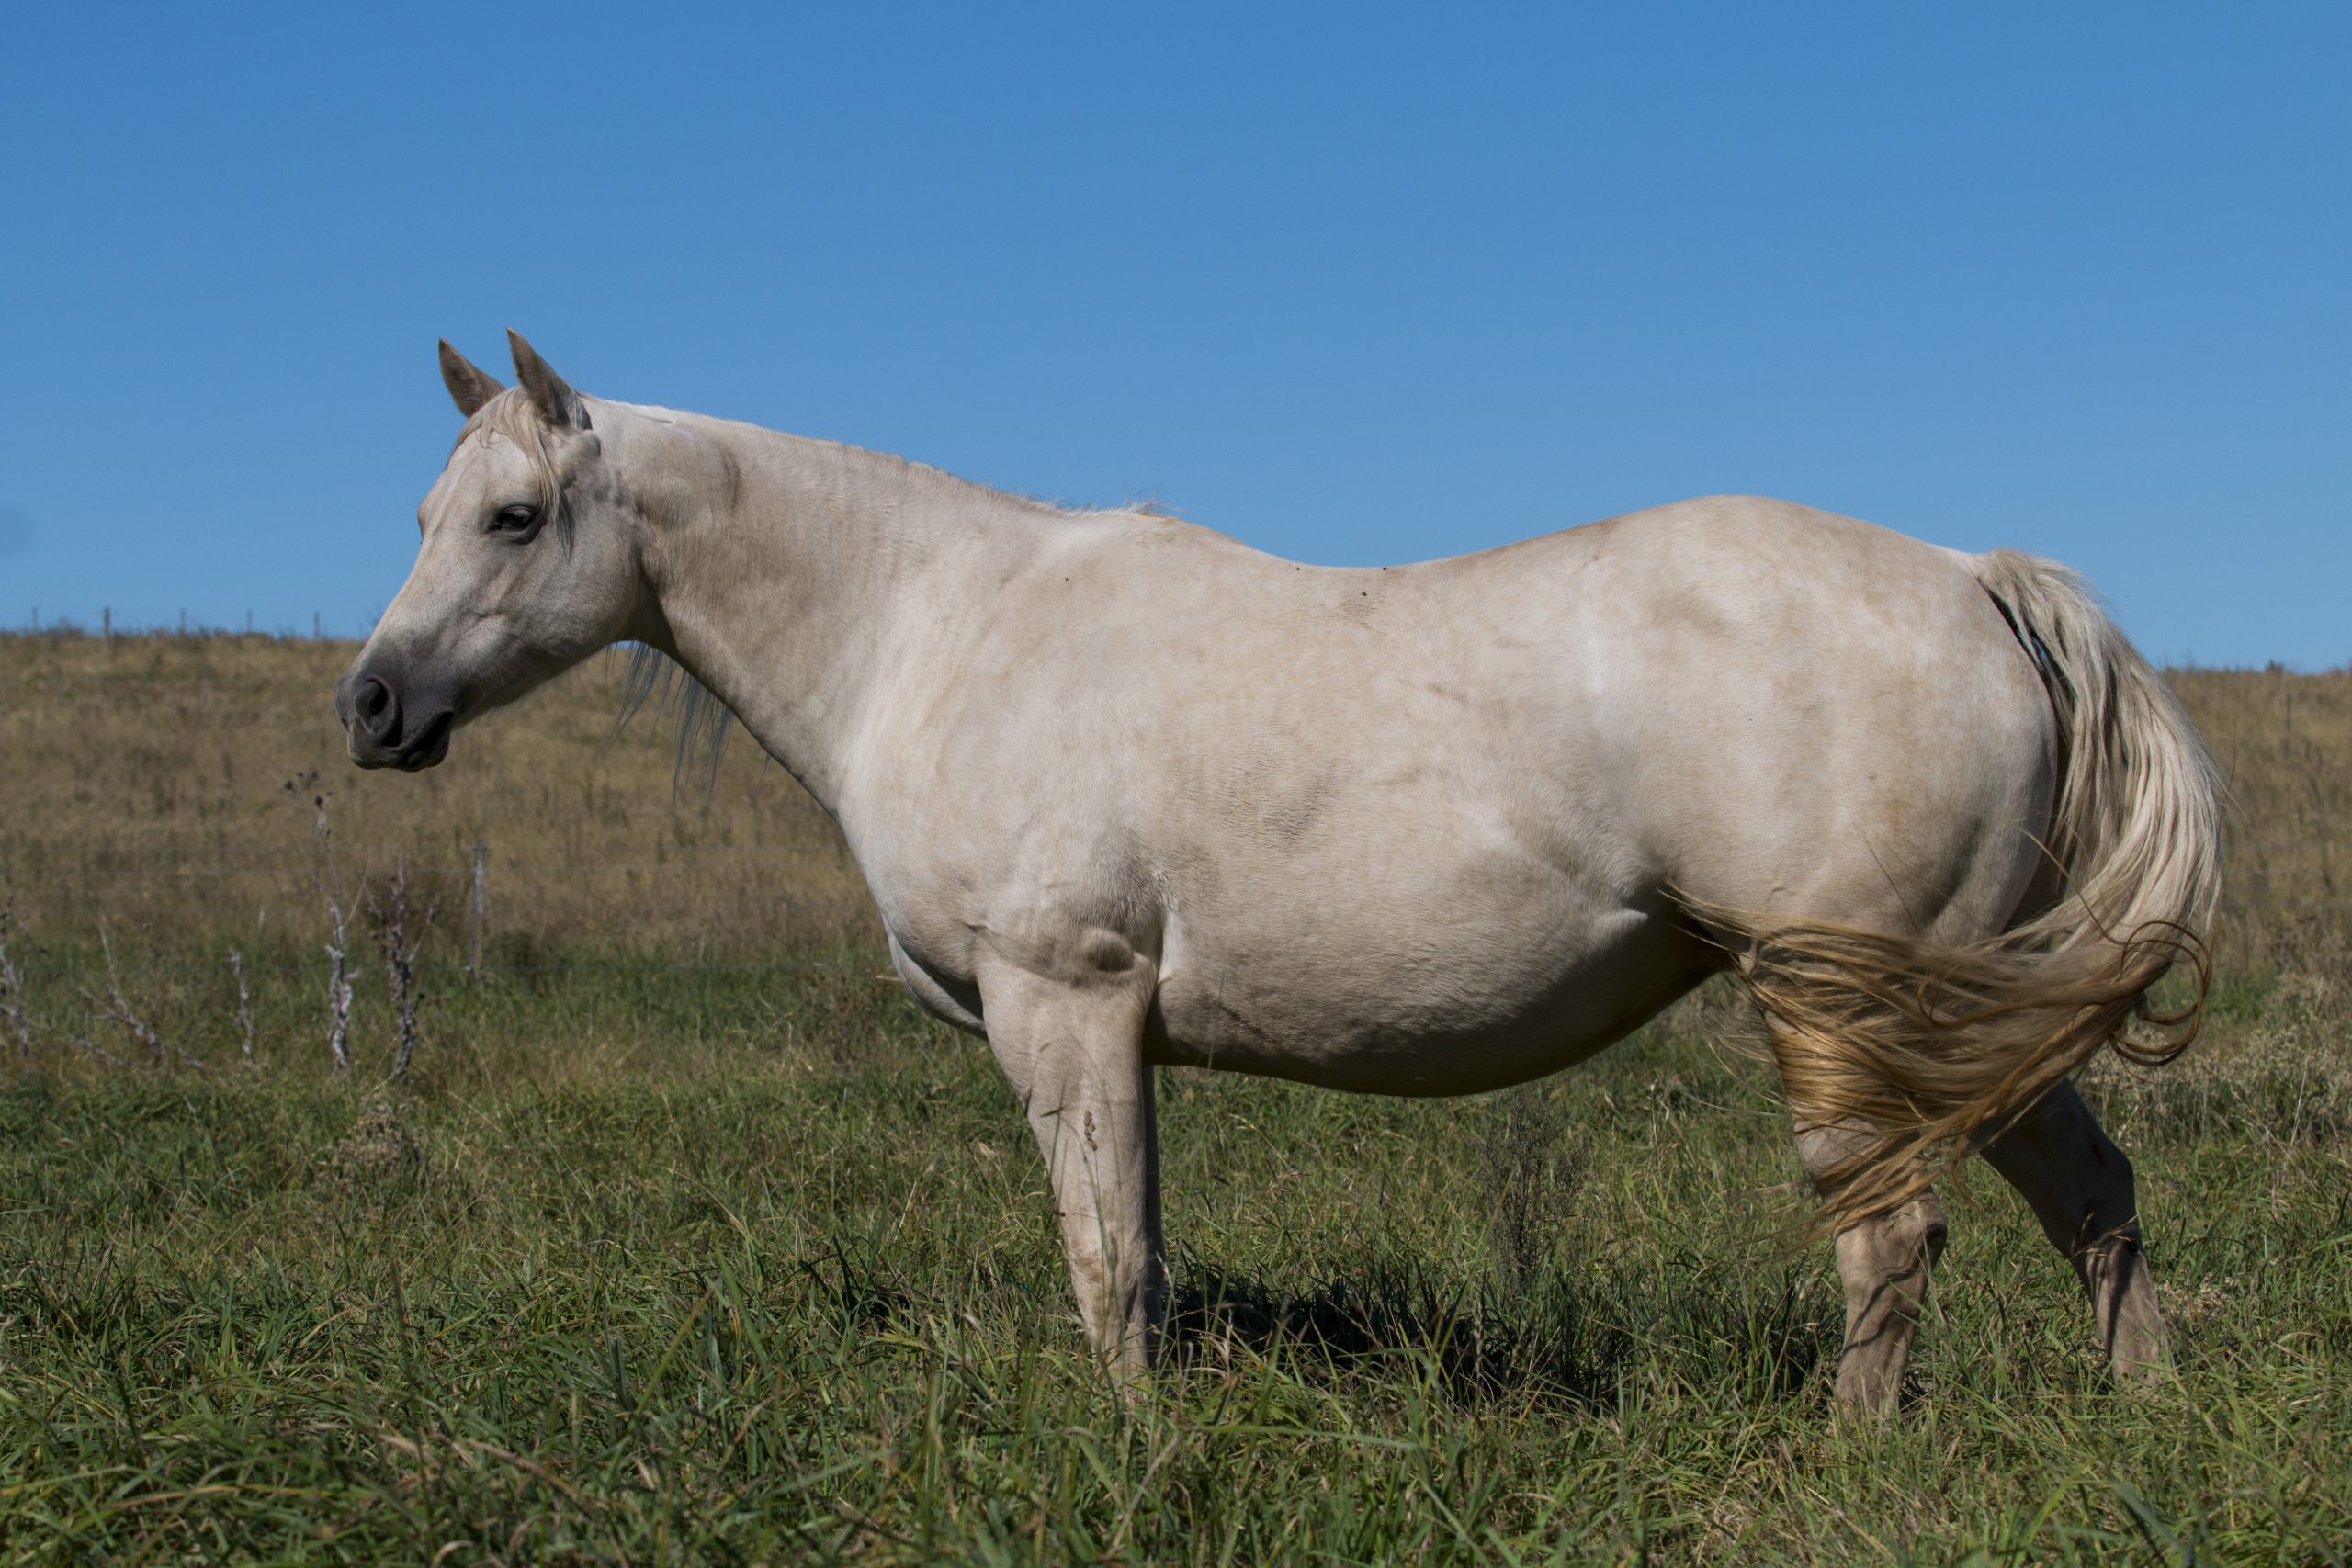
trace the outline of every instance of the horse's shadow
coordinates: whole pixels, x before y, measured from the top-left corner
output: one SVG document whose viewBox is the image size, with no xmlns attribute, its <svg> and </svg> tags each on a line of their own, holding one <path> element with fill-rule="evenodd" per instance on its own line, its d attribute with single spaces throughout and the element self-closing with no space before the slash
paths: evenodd
<svg viewBox="0 0 2352 1568">
<path fill-rule="evenodd" d="M 1163 1348 L 1170 1366 L 1182 1370 L 1214 1371 L 1244 1359 L 1272 1364 L 1306 1382 L 1335 1382 L 1378 1371 L 1414 1377 L 1450 1404 L 1554 1401 L 1579 1406 L 1614 1407 L 1626 1377 L 1647 1360 L 1682 1363 L 1701 1381 L 1719 1382 L 1728 1371 L 1745 1398 L 1778 1401 L 1804 1391 L 1815 1368 L 1838 1350 L 1836 1325 L 1792 1279 L 1777 1292 L 1738 1294 L 1680 1287 L 1657 1296 L 1545 1273 L 1508 1289 L 1445 1280 L 1409 1259 L 1357 1258 L 1303 1291 L 1194 1261 L 1177 1269 Z"/>
<path fill-rule="evenodd" d="M 1424 1259 L 1395 1255 L 1355 1256 L 1291 1274 L 1317 1282 L 1300 1288 L 1188 1257 L 1176 1258 L 1162 1342 L 1163 1366 L 1177 1373 L 1233 1371 L 1255 1365 L 1313 1386 L 1336 1387 L 1367 1379 L 1415 1381 L 1450 1406 L 1546 1404 L 1606 1411 L 1617 1407 L 1624 1382 L 1647 1370 L 1760 1404 L 1803 1395 L 1838 1350 L 1842 1303 L 1797 1269 L 1734 1285 L 1718 1270 L 1633 1282 L 1599 1271 L 1572 1274 L 1553 1266 L 1515 1280 L 1477 1282 Z M 867 1253 L 842 1247 L 802 1260 L 801 1270 L 844 1321 L 877 1326 L 935 1315 L 941 1303 L 895 1284 L 888 1265 Z M 1057 1273 L 1015 1287 L 1046 1311 L 1065 1289 Z"/>
</svg>

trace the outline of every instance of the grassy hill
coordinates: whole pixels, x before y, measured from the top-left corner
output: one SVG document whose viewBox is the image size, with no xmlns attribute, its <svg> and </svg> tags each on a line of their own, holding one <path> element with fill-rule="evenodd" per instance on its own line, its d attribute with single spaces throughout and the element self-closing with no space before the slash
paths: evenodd
<svg viewBox="0 0 2352 1568">
<path fill-rule="evenodd" d="M 1792 1246 L 1797 1172 L 1785 1125 L 1731 998 L 1707 990 L 1624 1045 L 1545 1084 L 1450 1104 L 1356 1099 L 1216 1075 L 1162 1075 L 1179 1363 L 1143 1406 L 1124 1407 L 1081 1353 L 1037 1160 L 984 1047 L 922 1019 L 884 975 L 876 927 L 831 822 L 740 736 L 707 788 L 647 716 L 615 740 L 619 669 L 601 662 L 463 735 L 453 763 L 418 778 L 360 774 L 344 763 L 327 698 L 350 646 L 236 638 L 0 637 L 0 895 L 12 973 L 0 1062 L 0 1559 L 52 1562 L 1364 1561 L 2341 1562 L 2352 1532 L 2352 1074 L 2344 829 L 2352 818 L 2352 676 L 2183 671 L 2177 681 L 2234 780 L 2230 915 L 2209 1034 L 2172 1069 L 2098 1068 L 2088 1091 L 2136 1161 L 2181 1375 L 2147 1395 L 2109 1390 L 2074 1282 L 2011 1196 L 1981 1170 L 1966 1186 L 1900 1422 L 1843 1423 L 1826 1400 L 1841 1313 L 1826 1248 Z M 392 1085 L 401 1011 L 379 940 L 395 921 L 416 977 L 414 1070 Z M 332 903 L 344 911 L 352 1071 L 330 1074 Z M 471 887 L 475 844 L 488 846 L 478 970 Z"/>
</svg>

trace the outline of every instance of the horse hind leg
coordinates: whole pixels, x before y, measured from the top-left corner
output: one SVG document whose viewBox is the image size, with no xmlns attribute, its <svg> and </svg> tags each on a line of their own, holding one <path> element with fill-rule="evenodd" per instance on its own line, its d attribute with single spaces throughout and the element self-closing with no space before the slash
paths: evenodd
<svg viewBox="0 0 2352 1568">
<path fill-rule="evenodd" d="M 1846 1323 L 1837 1385 L 1838 1403 L 1850 1409 L 1871 1414 L 1892 1413 L 1896 1407 L 1919 1315 L 1927 1298 L 1931 1273 L 1945 1247 L 1947 1227 L 1942 1207 L 1932 1190 L 1923 1189 L 1892 1208 L 1847 1225 L 1837 1233 L 1834 1246 L 1845 1297 Z M 1800 1115 L 1799 1151 L 1810 1177 L 1825 1197 L 1830 1196 L 1829 1184 L 1854 1154 L 1855 1135 L 1834 1126 L 1807 1125 Z"/>
<path fill-rule="evenodd" d="M 2130 1161 L 2105 1134 L 2070 1080 L 2061 1083 L 1984 1149 L 1985 1157 L 2030 1205 L 2051 1243 L 2070 1261 L 2088 1297 L 2109 1360 L 2120 1381 L 2144 1381 L 2169 1366 L 2167 1337 L 2142 1248 L 2133 1172 Z"/>
<path fill-rule="evenodd" d="M 1935 1149 L 1973 1144 L 1976 1130 L 2007 1122 L 2004 1102 L 2020 1093 L 2033 1107 L 1984 1151 L 2032 1206 L 2050 1238 L 2077 1267 L 2119 1371 L 2129 1374 L 2164 1360 L 2163 1330 L 2140 1251 L 2130 1168 L 2061 1075 L 2101 1039 L 2102 1020 L 2132 999 L 2120 992 L 2086 1025 L 2078 976 L 2041 974 L 2041 959 L 1990 942 L 1956 945 L 1801 920 L 1768 926 L 1743 976 L 1763 1012 L 1790 1104 L 1797 1111 L 1804 1164 L 1835 1224 L 1849 1326 L 1838 1388 L 1844 1403 L 1873 1411 L 1893 1408 L 1928 1282 L 1945 1239 L 1944 1215 L 1928 1188 Z"/>
</svg>

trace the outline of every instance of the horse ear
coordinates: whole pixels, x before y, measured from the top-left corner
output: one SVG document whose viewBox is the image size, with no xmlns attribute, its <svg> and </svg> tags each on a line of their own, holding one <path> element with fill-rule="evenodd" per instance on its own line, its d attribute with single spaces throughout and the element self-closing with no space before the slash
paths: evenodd
<svg viewBox="0 0 2352 1568">
<path fill-rule="evenodd" d="M 587 413 L 578 394 L 548 365 L 520 334 L 509 329 L 507 333 L 518 379 L 543 417 L 552 425 L 585 431 L 591 426 Z"/>
<path fill-rule="evenodd" d="M 503 384 L 469 362 L 445 339 L 439 342 L 439 362 L 444 383 L 460 412 L 469 418 L 505 388 Z"/>
</svg>

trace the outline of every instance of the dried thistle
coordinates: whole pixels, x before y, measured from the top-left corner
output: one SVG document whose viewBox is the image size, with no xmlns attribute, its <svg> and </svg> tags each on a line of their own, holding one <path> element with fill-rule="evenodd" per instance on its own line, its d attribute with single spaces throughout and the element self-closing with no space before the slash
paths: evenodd
<svg viewBox="0 0 2352 1568">
<path fill-rule="evenodd" d="M 324 949 L 331 962 L 327 995 L 329 1009 L 328 1043 L 333 1072 L 339 1077 L 349 1071 L 349 1028 L 353 992 L 348 958 L 347 919 L 345 907 L 344 887 L 334 849 L 334 834 L 328 808 L 329 794 L 321 790 L 311 796 L 315 814 L 313 831 L 318 852 L 313 873 L 314 885 L 325 903 L 330 920 L 330 934 Z M 314 771 L 300 779 L 289 781 L 286 787 L 290 794 L 315 784 L 317 775 Z"/>
<path fill-rule="evenodd" d="M 248 1068 L 257 1067 L 254 1055 L 255 1031 L 251 1010 L 249 992 L 245 977 L 241 952 L 232 949 L 229 958 L 237 990 L 237 1008 L 236 1018 L 241 1035 L 243 1059 Z"/>
<path fill-rule="evenodd" d="M 107 975 L 107 995 L 103 999 L 83 987 L 82 993 L 94 1008 L 111 1019 L 146 1050 L 154 1065 L 163 1066 L 175 1059 L 190 1067 L 204 1068 L 204 1061 L 164 1039 L 154 1026 L 133 1008 L 122 990 L 108 932 L 101 922 L 99 933 Z M 96 1049 L 84 1041 L 85 1048 Z"/>
<path fill-rule="evenodd" d="M 0 906 L 0 1020 L 8 1025 L 16 1039 L 20 1067 L 29 1074 L 31 1058 L 31 1028 L 26 1009 L 22 974 L 9 949 L 8 941 L 13 911 L 9 906 Z"/>
<path fill-rule="evenodd" d="M 437 902 L 428 901 L 419 915 L 412 908 L 406 860 L 396 861 L 392 874 L 378 886 L 365 890 L 365 906 L 386 971 L 388 988 L 395 1013 L 397 1043 L 390 1079 L 399 1082 L 407 1077 L 418 1039 L 416 1018 L 422 995 L 415 979 L 415 961 L 438 913 Z M 415 922 L 413 936 L 410 924 L 413 916 Z"/>
</svg>

